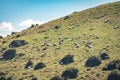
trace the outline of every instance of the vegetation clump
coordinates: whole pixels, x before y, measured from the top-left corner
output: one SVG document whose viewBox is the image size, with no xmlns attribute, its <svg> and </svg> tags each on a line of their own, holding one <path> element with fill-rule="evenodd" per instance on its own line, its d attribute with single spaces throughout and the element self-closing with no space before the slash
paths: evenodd
<svg viewBox="0 0 120 80">
<path fill-rule="evenodd" d="M 62 59 L 60 61 L 61 66 L 62 65 L 66 65 L 72 63 L 74 61 L 73 56 L 74 55 L 69 54 L 67 55 Z"/>
<path fill-rule="evenodd" d="M 30 80 L 39 80 L 35 77 L 34 77 Z"/>
<path fill-rule="evenodd" d="M 90 67 L 99 66 L 101 64 L 101 60 L 97 57 L 95 56 L 93 56 L 89 58 L 88 59 L 85 64 L 86 67 Z"/>
<path fill-rule="evenodd" d="M 55 28 L 53 29 L 57 30 L 61 27 L 57 25 L 53 27 Z"/>
<path fill-rule="evenodd" d="M 25 68 L 25 69 L 30 68 L 33 64 L 34 63 L 30 60 L 26 63 Z"/>
<path fill-rule="evenodd" d="M 0 39 L 4 37 L 0 35 Z"/>
<path fill-rule="evenodd" d="M 66 79 L 71 79 L 76 78 L 78 73 L 78 69 L 77 69 L 73 67 L 68 69 L 67 69 L 64 71 L 63 72 L 61 76 L 65 78 Z"/>
<path fill-rule="evenodd" d="M 61 77 L 59 76 L 55 76 L 50 79 L 51 80 L 65 80 Z"/>
<path fill-rule="evenodd" d="M 7 50 L 2 56 L 3 59 L 6 60 L 10 60 L 14 58 L 16 53 L 16 50 L 14 49 L 9 49 L 11 50 Z"/>
<path fill-rule="evenodd" d="M 120 71 L 116 70 L 115 70 L 111 72 L 108 76 L 107 80 L 120 80 Z"/>
<path fill-rule="evenodd" d="M 111 70 L 116 69 L 120 70 L 120 60 L 114 60 L 110 62 L 102 69 L 105 70 Z"/>
<path fill-rule="evenodd" d="M 22 46 L 28 44 L 25 40 L 16 40 L 12 41 L 9 45 L 9 47 L 13 48 Z"/>
<path fill-rule="evenodd" d="M 110 58 L 108 54 L 106 53 L 102 53 L 100 56 L 100 57 L 102 60 L 109 59 Z"/>
<path fill-rule="evenodd" d="M 38 63 L 34 68 L 34 70 L 42 69 L 43 68 L 47 66 L 42 62 Z"/>
</svg>

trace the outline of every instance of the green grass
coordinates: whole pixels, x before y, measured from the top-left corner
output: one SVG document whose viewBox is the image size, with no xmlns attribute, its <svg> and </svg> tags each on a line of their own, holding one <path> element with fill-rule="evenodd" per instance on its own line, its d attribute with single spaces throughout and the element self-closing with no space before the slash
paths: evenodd
<svg viewBox="0 0 120 80">
<path fill-rule="evenodd" d="M 52 21 L 51 21 L 40 26 L 36 26 L 15 34 L 8 36 L 5 38 L 0 39 L 0 48 L 6 48 L 6 50 L 0 51 L 0 56 L 7 50 L 9 49 L 8 45 L 14 40 L 24 40 L 28 42 L 28 44 L 17 48 L 15 48 L 17 53 L 15 54 L 19 54 L 21 53 L 26 54 L 22 57 L 15 57 L 14 59 L 7 61 L 0 61 L 0 71 L 6 73 L 5 77 L 10 77 L 10 76 L 14 79 L 12 80 L 17 80 L 21 78 L 25 78 L 22 80 L 31 80 L 32 77 L 29 76 L 34 75 L 34 77 L 36 77 L 41 80 L 50 80 L 52 77 L 61 75 L 63 71 L 67 69 L 68 68 L 74 67 L 78 69 L 79 70 L 77 78 L 72 80 L 79 80 L 83 77 L 85 80 L 89 79 L 90 80 L 94 79 L 99 80 L 99 78 L 103 78 L 100 80 L 106 80 L 107 77 L 110 72 L 108 71 L 102 71 L 102 69 L 105 65 L 106 64 L 113 60 L 119 59 L 120 55 L 119 53 L 120 51 L 120 36 L 119 38 L 120 32 L 120 28 L 115 29 L 114 30 L 114 26 L 118 26 L 120 27 L 120 2 L 114 2 L 116 3 L 111 3 L 103 5 L 93 8 L 89 9 L 79 12 L 73 13 L 69 15 L 70 18 L 66 20 L 65 21 L 63 16 L 62 18 Z M 111 59 L 103 60 L 101 65 L 96 67 L 90 68 L 90 71 L 86 71 L 85 64 L 86 60 L 91 56 L 99 56 L 101 51 L 103 51 L 107 52 Z M 60 65 L 59 62 L 63 57 L 68 54 L 70 54 L 74 55 L 74 62 L 70 64 L 66 65 Z M 36 64 L 40 62 L 42 62 L 41 61 L 45 63 L 46 67 L 42 69 L 35 71 L 33 70 Z M 47 50 L 43 51 L 41 45 L 45 40 L 49 40 L 50 46 L 47 46 Z M 30 60 L 33 62 L 33 67 L 30 69 L 24 69 L 25 64 Z M 87 48 L 83 42 L 85 40 L 88 42 L 92 41 L 92 48 Z M 59 45 L 58 41 L 60 36 L 63 40 L 64 40 L 63 44 Z M 75 42 L 79 43 L 80 47 L 79 48 L 75 48 L 74 44 Z M 58 25 L 62 26 L 57 30 L 52 29 L 57 25 Z M 108 23 L 104 23 L 105 19 L 110 21 Z M 57 47 L 60 46 L 60 50 L 55 50 L 56 47 Z M 21 35 L 21 36 L 17 38 L 15 37 L 17 34 Z M 52 46 L 54 42 L 58 45 L 56 46 Z M 79 39 L 75 39 L 78 35 L 79 36 L 81 37 Z M 41 53 L 43 53 L 47 54 L 43 57 L 40 56 L 44 55 Z M 105 50 L 102 49 L 107 47 L 106 46 L 110 46 Z M 101 38 L 97 39 L 96 40 L 96 36 L 98 36 Z M 7 41 L 7 43 L 2 43 L 3 41 Z M 82 35 L 86 32 L 86 36 Z M 90 34 L 94 34 L 94 36 L 90 36 Z M 64 39 L 67 35 L 68 39 Z M 96 74 L 100 74 L 100 76 L 96 76 Z M 90 50 L 88 51 L 84 50 L 86 49 Z M 73 39 L 71 42 L 70 39 Z M 72 29 L 68 28 L 72 27 Z"/>
</svg>

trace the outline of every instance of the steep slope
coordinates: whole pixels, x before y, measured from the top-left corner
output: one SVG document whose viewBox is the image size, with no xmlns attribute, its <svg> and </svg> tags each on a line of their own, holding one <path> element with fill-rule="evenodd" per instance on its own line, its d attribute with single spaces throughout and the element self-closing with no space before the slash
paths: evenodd
<svg viewBox="0 0 120 80">
<path fill-rule="evenodd" d="M 14 80 L 36 80 L 36 78 L 39 80 L 49 80 L 53 77 L 56 76 L 60 76 L 66 78 L 63 74 L 64 73 L 66 69 L 73 68 L 72 70 L 74 70 L 78 77 L 74 77 L 71 79 L 76 80 L 106 80 L 108 76 L 108 75 L 111 71 L 102 70 L 105 65 L 110 62 L 114 60 L 119 60 L 120 58 L 120 36 L 119 38 L 120 32 L 120 2 L 114 2 L 116 3 L 112 3 L 106 4 L 89 9 L 79 12 L 75 12 L 70 15 L 61 18 L 47 23 L 39 26 L 40 25 L 32 25 L 31 28 L 21 31 L 23 32 L 14 33 L 10 35 L 5 38 L 1 38 L 0 41 L 0 77 L 4 77 L 6 78 L 10 77 Z M 104 52 L 108 55 L 104 59 L 104 54 L 101 58 L 101 56 Z M 90 60 L 94 62 L 91 62 L 87 64 L 87 60 Z M 88 59 L 91 57 L 93 58 L 92 59 Z M 67 73 L 70 74 L 69 70 Z M 99 64 L 94 64 L 94 63 L 98 63 Z M 92 57 L 93 56 L 97 56 L 96 57 Z M 103 58 L 104 60 L 100 60 Z M 62 77 L 61 80 L 63 80 Z M 93 61 L 95 60 L 96 62 Z M 67 76 L 70 78 L 68 75 Z M 54 79 L 57 80 L 59 79 Z"/>
</svg>

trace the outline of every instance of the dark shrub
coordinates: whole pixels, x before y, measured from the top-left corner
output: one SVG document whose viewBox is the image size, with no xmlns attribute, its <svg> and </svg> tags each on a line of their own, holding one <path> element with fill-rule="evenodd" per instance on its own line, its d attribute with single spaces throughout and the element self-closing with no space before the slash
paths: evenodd
<svg viewBox="0 0 120 80">
<path fill-rule="evenodd" d="M 5 75 L 3 72 L 0 72 L 0 76 Z"/>
<path fill-rule="evenodd" d="M 16 38 L 20 37 L 19 33 L 18 35 L 17 33 Z"/>
<path fill-rule="evenodd" d="M 105 70 L 111 70 L 116 69 L 120 70 L 120 60 L 114 60 L 110 62 L 102 69 Z"/>
<path fill-rule="evenodd" d="M 9 45 L 9 47 L 12 47 L 13 48 L 22 46 L 28 44 L 25 40 L 16 40 L 12 41 Z"/>
<path fill-rule="evenodd" d="M 9 49 L 11 50 L 7 50 L 2 56 L 4 60 L 10 60 L 14 58 L 16 53 L 16 50 L 14 49 Z"/>
<path fill-rule="evenodd" d="M 73 67 L 73 68 L 66 69 L 65 72 L 64 70 L 61 76 L 67 79 L 71 79 L 76 78 L 78 73 L 78 69 L 77 69 Z"/>
<path fill-rule="evenodd" d="M 101 60 L 97 57 L 93 56 L 89 58 L 88 59 L 85 64 L 86 67 L 90 67 L 99 66 L 101 64 Z"/>
<path fill-rule="evenodd" d="M 61 77 L 59 76 L 55 76 L 50 79 L 51 80 L 65 80 Z"/>
<path fill-rule="evenodd" d="M 35 77 L 30 80 L 39 80 Z"/>
<path fill-rule="evenodd" d="M 4 37 L 0 35 L 0 39 Z"/>
<path fill-rule="evenodd" d="M 120 71 L 116 70 L 115 70 L 111 72 L 108 76 L 107 80 L 120 80 Z"/>
<path fill-rule="evenodd" d="M 106 53 L 102 53 L 100 56 L 102 60 L 109 59 L 109 55 Z"/>
<path fill-rule="evenodd" d="M 25 70 L 27 68 L 30 68 L 33 64 L 33 62 L 31 60 L 27 62 L 25 66 Z"/>
<path fill-rule="evenodd" d="M 60 61 L 61 66 L 62 65 L 66 65 L 71 63 L 75 60 L 73 60 L 73 55 L 69 54 L 67 55 L 62 59 Z"/>
<path fill-rule="evenodd" d="M 58 30 L 58 29 L 61 27 L 57 25 L 53 27 L 55 28 L 54 29 Z"/>
<path fill-rule="evenodd" d="M 4 76 L 0 76 L 0 80 L 7 80 Z"/>
<path fill-rule="evenodd" d="M 7 41 L 3 41 L 2 43 L 7 43 Z"/>
<path fill-rule="evenodd" d="M 38 63 L 34 68 L 34 70 L 36 70 L 46 67 L 46 65 L 42 62 Z"/>
<path fill-rule="evenodd" d="M 65 16 L 64 19 L 65 20 L 69 19 L 70 17 L 69 16 Z"/>
<path fill-rule="evenodd" d="M 13 80 L 12 77 L 10 77 L 6 80 Z"/>
<path fill-rule="evenodd" d="M 12 35 L 17 33 L 18 32 L 13 32 L 11 33 Z"/>
</svg>

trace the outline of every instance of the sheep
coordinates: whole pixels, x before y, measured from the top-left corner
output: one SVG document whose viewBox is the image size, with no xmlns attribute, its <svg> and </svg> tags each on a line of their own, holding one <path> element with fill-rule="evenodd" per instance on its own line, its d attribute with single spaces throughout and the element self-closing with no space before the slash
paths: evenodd
<svg viewBox="0 0 120 80">
<path fill-rule="evenodd" d="M 87 41 L 85 40 L 83 40 L 83 43 L 87 43 Z"/>
<path fill-rule="evenodd" d="M 78 44 L 74 47 L 78 48 L 80 45 Z"/>
<path fill-rule="evenodd" d="M 90 34 L 90 36 L 94 36 L 94 34 Z"/>
<path fill-rule="evenodd" d="M 109 20 L 104 20 L 104 24 L 105 23 L 109 22 Z"/>
<path fill-rule="evenodd" d="M 88 35 L 86 34 L 88 33 L 83 33 L 84 36 Z"/>
<path fill-rule="evenodd" d="M 59 39 L 59 44 L 62 44 L 63 42 L 62 38 L 60 41 Z"/>
<path fill-rule="evenodd" d="M 53 43 L 53 46 L 57 46 L 57 44 L 55 43 Z"/>
<path fill-rule="evenodd" d="M 54 49 L 57 50 L 61 49 L 60 48 L 60 46 L 58 46 Z"/>
<path fill-rule="evenodd" d="M 99 39 L 101 37 L 97 36 L 96 35 L 96 39 Z"/>
<path fill-rule="evenodd" d="M 114 26 L 114 30 L 115 29 L 119 28 L 119 26 Z"/>
<path fill-rule="evenodd" d="M 77 49 L 79 46 L 80 46 L 76 41 L 74 44 Z"/>
<path fill-rule="evenodd" d="M 78 36 L 74 39 L 79 39 L 81 37 Z"/>
</svg>

